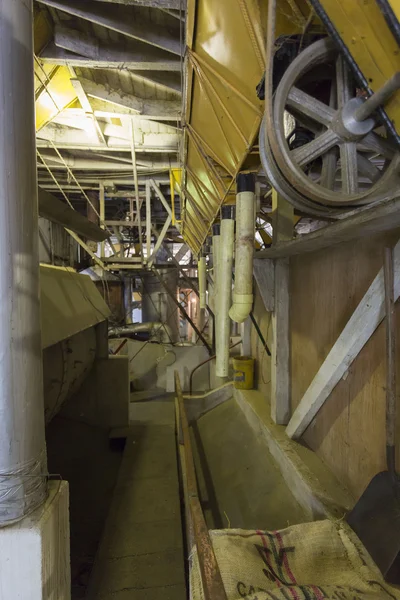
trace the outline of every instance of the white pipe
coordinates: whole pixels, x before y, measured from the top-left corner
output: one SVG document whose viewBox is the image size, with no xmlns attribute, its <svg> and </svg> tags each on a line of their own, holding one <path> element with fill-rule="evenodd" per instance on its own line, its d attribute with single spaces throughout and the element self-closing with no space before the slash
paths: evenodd
<svg viewBox="0 0 400 600">
<path fill-rule="evenodd" d="M 218 288 L 217 290 L 218 274 L 218 262 L 219 258 L 220 236 L 220 225 L 218 224 L 213 226 L 212 250 L 213 260 L 213 271 L 212 269 L 213 284 L 212 305 L 211 307 L 214 313 L 216 313 L 217 308 Z"/>
<path fill-rule="evenodd" d="M 206 259 L 202 256 L 198 262 L 198 273 L 199 289 L 200 305 L 200 309 L 206 309 Z"/>
<path fill-rule="evenodd" d="M 236 197 L 236 237 L 235 260 L 235 281 L 233 297 L 233 303 L 229 313 L 230 318 L 237 323 L 245 322 L 251 311 L 253 303 L 253 262 L 254 248 L 255 226 L 254 210 L 255 204 L 255 196 L 254 191 L 240 191 Z M 248 181 L 249 176 L 238 176 L 245 180 L 244 183 L 248 187 L 252 187 L 251 182 Z M 254 180 L 252 177 L 252 182 L 254 186 Z"/>
<path fill-rule="evenodd" d="M 0 273 L 0 526 L 19 520 L 42 504 L 47 492 L 42 366 L 39 285 L 38 216 L 35 139 L 32 2 L 25 0 L 1 0 L 0 5 L 0 223 L 1 228 L 0 243 L 1 268 Z"/>
<path fill-rule="evenodd" d="M 221 222 L 221 240 L 219 249 L 217 279 L 218 277 L 216 306 L 217 310 L 216 323 L 216 375 L 219 377 L 227 377 L 229 373 L 229 352 L 230 330 L 229 308 L 231 303 L 232 277 L 233 250 L 234 236 L 234 220 L 231 218 L 223 218 Z"/>
</svg>

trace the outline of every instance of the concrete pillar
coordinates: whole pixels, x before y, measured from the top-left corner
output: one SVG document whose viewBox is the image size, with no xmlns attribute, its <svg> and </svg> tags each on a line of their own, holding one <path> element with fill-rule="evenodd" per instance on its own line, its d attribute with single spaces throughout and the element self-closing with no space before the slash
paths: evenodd
<svg viewBox="0 0 400 600">
<path fill-rule="evenodd" d="M 0 4 L 0 241 L 0 443 L 0 526 L 21 519 L 44 502 L 46 495 L 46 457 L 45 448 L 39 289 L 38 222 L 35 135 L 32 24 L 32 2 L 28 0 L 2 0 Z"/>
</svg>

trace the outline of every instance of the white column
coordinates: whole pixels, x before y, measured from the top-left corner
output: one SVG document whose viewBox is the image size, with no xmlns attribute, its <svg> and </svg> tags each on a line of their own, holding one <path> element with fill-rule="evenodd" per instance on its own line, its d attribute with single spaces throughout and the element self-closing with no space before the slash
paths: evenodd
<svg viewBox="0 0 400 600">
<path fill-rule="evenodd" d="M 1 261 L 0 282 L 0 525 L 19 520 L 44 502 L 46 495 L 46 458 L 45 449 L 39 290 L 38 223 L 36 170 L 32 22 L 32 0 L 1 0 L 0 5 L 0 253 Z"/>
</svg>

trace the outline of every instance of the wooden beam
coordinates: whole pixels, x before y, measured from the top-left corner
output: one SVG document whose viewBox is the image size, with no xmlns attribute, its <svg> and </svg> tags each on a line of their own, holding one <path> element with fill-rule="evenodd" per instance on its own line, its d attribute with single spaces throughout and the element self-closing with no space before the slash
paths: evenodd
<svg viewBox="0 0 400 600">
<path fill-rule="evenodd" d="M 162 228 L 158 238 L 156 241 L 153 251 L 153 252 L 149 258 L 148 256 L 147 263 L 148 266 L 152 266 L 153 263 L 164 239 L 169 227 L 171 224 L 171 216 L 168 216 Z"/>
<path fill-rule="evenodd" d="M 37 144 L 39 148 L 47 147 L 52 148 L 51 140 L 59 149 L 80 149 L 97 150 L 104 153 L 105 149 L 101 143 L 93 138 L 87 130 L 79 128 L 85 126 L 85 117 L 83 113 L 74 119 L 73 115 L 61 119 L 57 119 L 51 124 L 41 129 L 37 134 Z M 179 133 L 141 133 L 138 126 L 138 133 L 135 145 L 138 153 L 149 153 L 154 152 L 158 153 L 177 152 L 179 139 Z M 116 125 L 100 123 L 103 135 L 107 137 L 107 152 L 114 151 L 131 151 L 130 135 L 126 128 Z"/>
<path fill-rule="evenodd" d="M 291 241 L 282 242 L 270 248 L 256 253 L 256 257 L 260 259 L 293 256 L 316 251 L 338 244 L 400 228 L 400 196 L 386 200 L 377 206 L 365 209 L 325 227 Z"/>
<path fill-rule="evenodd" d="M 109 234 L 95 224 L 50 193 L 39 187 L 38 192 L 39 215 L 42 217 L 69 229 L 91 240 L 100 242 L 108 238 Z"/>
<path fill-rule="evenodd" d="M 174 9 L 179 10 L 180 8 L 181 0 L 96 0 L 98 1 L 107 2 L 111 4 L 121 4 L 129 6 L 143 6 L 156 8 L 163 9 Z"/>
<path fill-rule="evenodd" d="M 81 53 L 77 54 L 64 48 L 58 47 L 51 41 L 40 53 L 41 62 L 64 66 L 109 69 L 144 71 L 172 71 L 179 72 L 181 68 L 180 61 L 165 53 L 154 53 L 150 54 L 148 50 L 135 53 L 118 51 L 118 48 L 110 48 L 106 45 L 100 48 L 97 55 L 91 55 L 87 56 Z M 153 48 L 149 46 L 150 51 Z"/>
<path fill-rule="evenodd" d="M 56 47 L 87 57 L 98 57 L 100 50 L 100 45 L 98 39 L 81 31 L 64 26 L 60 23 L 56 23 L 54 31 L 54 43 Z"/>
<path fill-rule="evenodd" d="M 85 60 L 91 68 L 117 68 L 130 71 L 135 76 L 179 93 L 181 92 L 181 77 L 180 72 L 167 69 L 160 70 L 159 64 L 163 65 L 163 59 L 170 66 L 171 61 L 168 54 L 153 47 L 143 49 L 143 45 L 135 41 L 127 40 L 125 44 L 109 44 L 102 42 L 100 46 L 98 39 L 80 31 L 56 24 L 54 35 L 54 43 L 56 48 L 73 53 L 70 57 L 72 61 L 80 61 L 80 67 Z M 49 53 L 53 47 L 53 54 L 55 49 L 52 45 L 46 48 L 44 55 Z M 179 65 L 179 59 L 172 59 L 173 66 Z M 152 70 L 153 64 L 157 66 Z M 73 66 L 69 60 L 69 66 Z"/>
<path fill-rule="evenodd" d="M 181 55 L 179 35 L 179 28 L 171 32 L 171 28 L 160 25 L 149 19 L 143 18 L 143 14 L 134 7 L 127 8 L 123 6 L 123 11 L 117 9 L 120 7 L 110 7 L 92 0 L 86 0 L 83 2 L 80 0 L 37 0 L 41 3 L 74 16 L 104 27 L 131 38 L 139 40 L 148 44 L 156 46 L 176 55 Z"/>
<path fill-rule="evenodd" d="M 264 260 L 254 259 L 253 264 L 253 274 L 255 279 L 261 296 L 266 310 L 271 313 L 274 309 L 275 303 L 275 291 L 274 280 L 275 276 L 274 269 L 274 260 Z"/>
<path fill-rule="evenodd" d="M 97 137 L 100 144 L 105 147 L 107 146 L 106 140 L 102 131 L 92 108 L 89 100 L 84 90 L 80 81 L 76 77 L 75 71 L 73 67 L 69 67 L 72 76 L 70 80 L 75 90 L 82 107 L 85 112 L 86 118 L 90 119 L 92 123 L 94 131 Z"/>
<path fill-rule="evenodd" d="M 289 277 L 289 259 L 283 258 L 275 261 L 274 294 L 274 310 L 272 314 L 271 378 L 271 417 L 276 424 L 287 424 L 290 417 L 290 327 L 289 318 L 290 314 Z M 293 206 L 274 191 L 272 195 L 273 221 L 273 234 L 274 244 L 291 238 L 293 234 Z"/>
<path fill-rule="evenodd" d="M 183 243 L 181 248 L 178 251 L 174 257 L 174 258 L 177 262 L 179 265 L 180 262 L 189 251 L 190 249 L 188 245 L 184 243 Z"/>
<path fill-rule="evenodd" d="M 130 70 L 142 72 L 151 71 L 165 71 L 180 72 L 180 61 L 166 57 L 152 57 L 147 54 L 133 55 L 127 55 L 124 61 L 122 55 L 115 52 L 110 55 L 105 55 L 102 49 L 100 49 L 98 58 L 87 57 L 81 54 L 76 54 L 65 49 L 56 47 L 54 43 L 50 42 L 43 50 L 40 55 L 40 60 L 45 63 L 53 64 L 63 66 L 70 66 L 85 68 L 113 69 L 122 70 Z"/>
<path fill-rule="evenodd" d="M 109 103 L 135 111 L 140 115 L 149 115 L 159 120 L 166 119 L 171 119 L 176 120 L 180 118 L 181 105 L 179 101 L 171 100 L 166 100 L 144 99 L 128 94 L 124 94 L 122 91 L 113 89 L 108 86 L 96 83 L 92 81 L 80 78 L 80 80 L 87 95 Z"/>
<path fill-rule="evenodd" d="M 364 296 L 318 371 L 293 414 L 286 429 L 287 435 L 292 438 L 299 438 L 317 414 L 337 384 L 344 375 L 383 319 L 385 315 L 385 297 L 383 268 L 381 268 Z M 400 296 L 400 240 L 394 248 L 394 283 L 395 301 Z"/>
<path fill-rule="evenodd" d="M 94 253 L 82 239 L 73 231 L 67 228 L 64 229 L 91 257 L 104 271 L 108 270 L 106 266 L 104 264 Z"/>
</svg>

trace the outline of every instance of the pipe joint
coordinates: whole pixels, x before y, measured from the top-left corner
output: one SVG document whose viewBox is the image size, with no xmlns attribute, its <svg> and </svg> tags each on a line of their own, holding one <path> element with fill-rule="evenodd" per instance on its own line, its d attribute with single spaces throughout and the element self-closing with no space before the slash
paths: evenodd
<svg viewBox="0 0 400 600">
<path fill-rule="evenodd" d="M 229 316 L 234 322 L 241 323 L 245 321 L 249 315 L 251 311 L 253 303 L 253 294 L 241 294 L 233 293 L 233 303 L 229 311 Z"/>
</svg>

